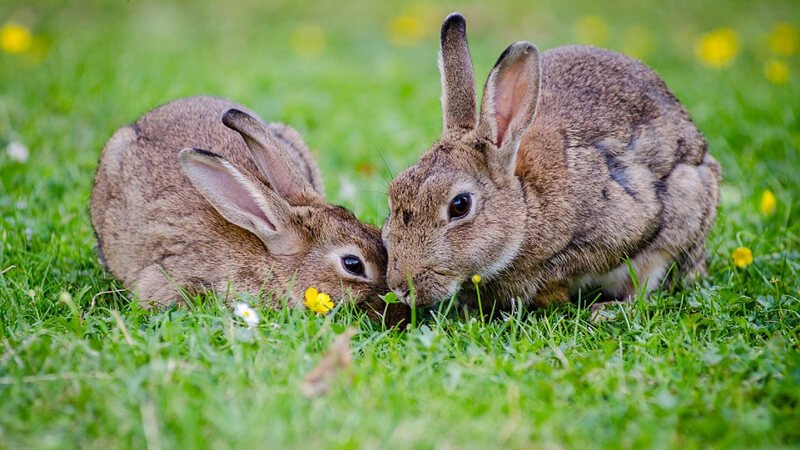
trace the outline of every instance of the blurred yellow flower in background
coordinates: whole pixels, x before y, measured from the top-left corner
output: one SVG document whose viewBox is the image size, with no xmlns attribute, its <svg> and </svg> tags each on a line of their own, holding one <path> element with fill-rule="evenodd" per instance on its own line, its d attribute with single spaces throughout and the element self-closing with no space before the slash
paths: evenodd
<svg viewBox="0 0 800 450">
<path fill-rule="evenodd" d="M 768 46 L 773 53 L 786 56 L 794 54 L 797 50 L 798 34 L 797 30 L 787 23 L 778 23 L 773 28 L 768 37 Z"/>
<path fill-rule="evenodd" d="M 389 23 L 387 33 L 390 41 L 395 45 L 402 47 L 409 47 L 414 45 L 422 38 L 424 34 L 421 22 L 417 17 L 406 15 L 401 15 L 392 19 Z"/>
<path fill-rule="evenodd" d="M 439 30 L 439 22 L 442 18 L 438 8 L 432 5 L 424 3 L 412 3 L 399 14 L 388 21 L 386 29 L 386 35 L 391 43 L 399 47 L 411 47 L 416 45 L 424 38 L 433 34 Z"/>
<path fill-rule="evenodd" d="M 318 55 L 324 50 L 326 42 L 323 29 L 318 24 L 302 24 L 295 28 L 291 35 L 291 47 L 296 54 L 306 57 L 313 57 Z"/>
<path fill-rule="evenodd" d="M 581 17 L 578 20 L 575 27 L 575 31 L 576 37 L 579 43 L 595 45 L 596 46 L 603 46 L 608 42 L 609 36 L 609 31 L 608 26 L 604 20 L 598 16 L 590 15 Z"/>
<path fill-rule="evenodd" d="M 0 47 L 4 52 L 12 54 L 19 54 L 27 52 L 31 48 L 33 40 L 30 30 L 23 26 L 12 22 L 7 22 L 0 30 Z"/>
<path fill-rule="evenodd" d="M 776 84 L 787 84 L 790 80 L 790 70 L 788 65 L 782 61 L 773 59 L 766 62 L 764 66 L 764 76 L 769 81 Z"/>
<path fill-rule="evenodd" d="M 695 44 L 695 53 L 697 57 L 704 65 L 715 68 L 723 68 L 729 66 L 739 53 L 740 47 L 738 34 L 732 28 L 718 28 L 705 34 L 698 39 Z"/>
<path fill-rule="evenodd" d="M 770 215 L 774 213 L 776 209 L 777 204 L 777 200 L 774 194 L 769 190 L 765 190 L 762 195 L 760 202 L 759 207 L 760 212 L 765 215 Z"/>
<path fill-rule="evenodd" d="M 735 265 L 736 266 L 742 269 L 746 268 L 748 265 L 752 264 L 753 260 L 753 256 L 751 250 L 746 247 L 740 247 L 735 249 L 732 255 L 732 258 Z"/>
</svg>

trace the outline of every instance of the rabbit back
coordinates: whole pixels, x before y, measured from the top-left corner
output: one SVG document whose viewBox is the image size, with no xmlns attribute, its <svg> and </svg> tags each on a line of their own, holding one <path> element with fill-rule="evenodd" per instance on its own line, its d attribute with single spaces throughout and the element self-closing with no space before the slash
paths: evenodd
<svg viewBox="0 0 800 450">
<path fill-rule="evenodd" d="M 167 303 L 175 300 L 175 287 L 209 285 L 237 279 L 237 289 L 258 292 L 260 281 L 275 263 L 257 237 L 225 220 L 191 185 L 179 165 L 179 152 L 186 147 L 213 149 L 255 182 L 270 186 L 254 163 L 241 135 L 221 124 L 222 113 L 231 108 L 245 110 L 242 106 L 224 99 L 209 97 L 192 97 L 174 101 L 152 110 L 132 125 L 119 129 L 104 147 L 97 170 L 91 202 L 92 221 L 98 241 L 98 250 L 108 269 L 141 297 Z M 293 162 L 301 162 L 301 172 L 307 174 L 312 185 L 322 187 L 318 168 L 305 149 L 289 155 Z M 272 276 L 282 283 L 280 272 L 276 271 Z"/>
<path fill-rule="evenodd" d="M 614 298 L 628 295 L 633 288 L 627 263 L 620 263 L 620 256 L 630 257 L 641 281 L 651 280 L 654 288 L 674 260 L 689 279 L 705 271 L 704 243 L 715 217 L 721 173 L 719 165 L 707 151 L 707 144 L 685 109 L 656 74 L 642 63 L 617 53 L 591 47 L 567 46 L 542 53 L 542 83 L 536 118 L 522 142 L 516 171 L 533 194 L 548 195 L 561 199 L 566 208 L 549 211 L 553 223 L 563 222 L 569 238 L 549 259 L 541 273 L 549 280 L 567 280 L 579 274 L 571 285 L 571 290 L 591 285 L 604 287 Z M 563 160 L 543 157 L 541 151 L 563 155 Z"/>
</svg>

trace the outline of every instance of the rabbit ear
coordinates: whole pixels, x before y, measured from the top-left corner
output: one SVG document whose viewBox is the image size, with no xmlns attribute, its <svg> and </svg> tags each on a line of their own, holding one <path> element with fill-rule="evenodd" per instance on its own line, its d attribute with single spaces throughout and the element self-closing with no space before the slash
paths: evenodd
<svg viewBox="0 0 800 450">
<path fill-rule="evenodd" d="M 464 17 L 458 13 L 452 13 L 445 20 L 441 29 L 441 43 L 439 59 L 439 64 L 442 86 L 442 96 L 441 100 L 444 119 L 444 132 L 472 130 L 477 122 L 477 101 L 475 87 L 474 73 L 468 46 L 466 31 L 466 23 Z"/>
<path fill-rule="evenodd" d="M 237 109 L 229 109 L 223 114 L 222 121 L 224 125 L 240 133 L 244 139 L 260 172 L 265 176 L 274 190 L 282 197 L 292 205 L 306 205 L 320 201 L 321 197 L 307 179 L 303 177 L 288 157 L 281 151 L 278 143 L 274 141 L 274 137 L 262 122 L 250 115 Z"/>
<path fill-rule="evenodd" d="M 478 135 L 492 142 L 498 147 L 497 162 L 504 170 L 514 170 L 517 148 L 522 137 L 534 119 L 540 90 L 541 73 L 538 50 L 532 43 L 521 41 L 511 45 L 502 53 L 488 77 L 484 91 Z"/>
<path fill-rule="evenodd" d="M 296 247 L 297 236 L 287 227 L 291 206 L 276 195 L 266 195 L 229 162 L 219 155 L 202 149 L 185 148 L 180 153 L 180 161 L 182 169 L 195 187 L 220 215 L 230 222 L 254 234 L 261 239 L 271 252 L 279 254 L 291 253 L 291 249 Z"/>
</svg>

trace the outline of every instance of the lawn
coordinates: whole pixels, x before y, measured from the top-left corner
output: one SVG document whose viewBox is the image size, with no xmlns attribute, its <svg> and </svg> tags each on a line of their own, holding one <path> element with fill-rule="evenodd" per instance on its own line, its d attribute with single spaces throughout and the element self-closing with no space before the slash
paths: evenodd
<svg viewBox="0 0 800 450">
<path fill-rule="evenodd" d="M 438 448 L 800 448 L 800 151 L 800 3 L 793 0 L 701 2 L 576 1 L 427 3 L 263 1 L 211 2 L 4 0 L 0 6 L 0 24 L 19 23 L 32 33 L 29 43 L 18 33 L 0 54 L 0 448 Z M 183 308 L 143 311 L 99 265 L 87 210 L 99 150 L 115 129 L 157 105 L 182 96 L 211 93 L 244 103 L 267 119 L 289 123 L 301 131 L 323 167 L 329 199 L 353 210 L 363 220 L 380 225 L 387 214 L 385 192 L 389 178 L 413 162 L 438 136 L 441 126 L 437 61 L 439 22 L 452 9 L 466 14 L 478 82 L 482 83 L 495 59 L 510 42 L 527 38 L 543 49 L 580 41 L 637 55 L 657 71 L 688 108 L 725 171 L 719 217 L 709 242 L 710 274 L 695 287 L 675 294 L 657 293 L 601 323 L 591 322 L 586 305 L 566 305 L 484 320 L 474 313 L 440 314 L 420 311 L 420 321 L 405 331 L 387 330 L 342 307 L 325 317 L 307 311 L 271 311 L 258 307 L 262 323 L 250 332 L 220 301 L 209 296 Z M 300 393 L 303 380 L 335 338 L 348 326 L 359 330 L 352 343 L 353 363 L 322 397 L 307 398 Z M 753 263 L 739 269 L 731 256 L 739 246 L 752 250 Z"/>
</svg>

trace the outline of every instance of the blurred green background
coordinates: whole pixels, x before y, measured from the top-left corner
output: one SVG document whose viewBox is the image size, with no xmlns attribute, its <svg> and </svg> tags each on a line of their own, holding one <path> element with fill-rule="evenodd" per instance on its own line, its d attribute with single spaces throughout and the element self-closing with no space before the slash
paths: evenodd
<svg viewBox="0 0 800 450">
<path fill-rule="evenodd" d="M 158 443 L 159 427 L 166 447 L 244 447 L 273 442 L 279 447 L 404 448 L 572 447 L 639 448 L 797 447 L 800 297 L 800 173 L 800 3 L 796 1 L 474 1 L 451 2 L 307 1 L 1 1 L 0 13 L 0 447 L 137 447 Z M 513 321 L 483 326 L 475 321 L 435 323 L 399 336 L 369 331 L 358 338 L 354 385 L 316 403 L 297 397 L 297 384 L 333 335 L 330 320 L 292 312 L 267 313 L 253 345 L 239 343 L 225 307 L 186 311 L 144 312 L 112 291 L 119 286 L 97 264 L 87 208 L 97 156 L 114 130 L 160 104 L 179 97 L 202 94 L 224 96 L 247 105 L 266 120 L 290 123 L 303 134 L 322 167 L 330 200 L 350 208 L 362 219 L 380 226 L 387 214 L 385 189 L 392 176 L 413 162 L 441 133 L 440 86 L 436 64 L 440 20 L 455 9 L 466 15 L 477 81 L 481 86 L 496 57 L 514 40 L 531 40 L 543 50 L 568 43 L 587 43 L 638 56 L 662 76 L 694 118 L 724 170 L 720 215 L 709 242 L 711 278 L 687 294 L 656 296 L 655 304 L 622 321 L 596 327 L 570 305 L 520 319 L 520 332 Z M 750 249 L 755 261 L 746 269 L 736 269 L 731 254 L 739 247 Z"/>
<path fill-rule="evenodd" d="M 315 152 L 326 176 L 329 197 L 355 210 L 362 218 L 379 223 L 385 215 L 384 187 L 389 176 L 410 164 L 438 135 L 440 130 L 439 83 L 436 61 L 439 24 L 446 14 L 454 9 L 466 14 L 477 81 L 481 86 L 496 57 L 512 41 L 527 39 L 544 49 L 570 43 L 588 43 L 636 55 L 655 69 L 687 106 L 725 168 L 726 181 L 743 199 L 771 184 L 778 190 L 799 180 L 791 166 L 797 164 L 797 31 L 798 3 L 793 1 L 661 2 L 493 2 L 306 2 L 254 1 L 223 2 L 2 2 L 0 19 L 26 26 L 34 36 L 29 54 L 0 56 L 0 141 L 20 141 L 31 150 L 31 161 L 23 167 L 4 168 L 2 189 L 29 198 L 42 178 L 63 180 L 68 197 L 85 203 L 96 157 L 113 130 L 158 105 L 178 97 L 205 94 L 225 96 L 250 106 L 267 120 L 284 121 L 300 129 Z M 768 45 L 782 23 L 790 27 L 788 40 L 795 43 L 789 54 L 776 54 Z M 773 84 L 764 77 L 765 66 L 776 62 L 788 71 L 788 80 Z M 697 53 L 705 35 L 713 56 L 722 57 L 722 67 L 708 67 Z M 60 201 L 49 192 L 49 198 L 30 198 L 33 209 Z M 359 195 L 351 195 L 347 180 L 355 184 Z M 770 161 L 784 162 L 772 168 Z"/>
</svg>

